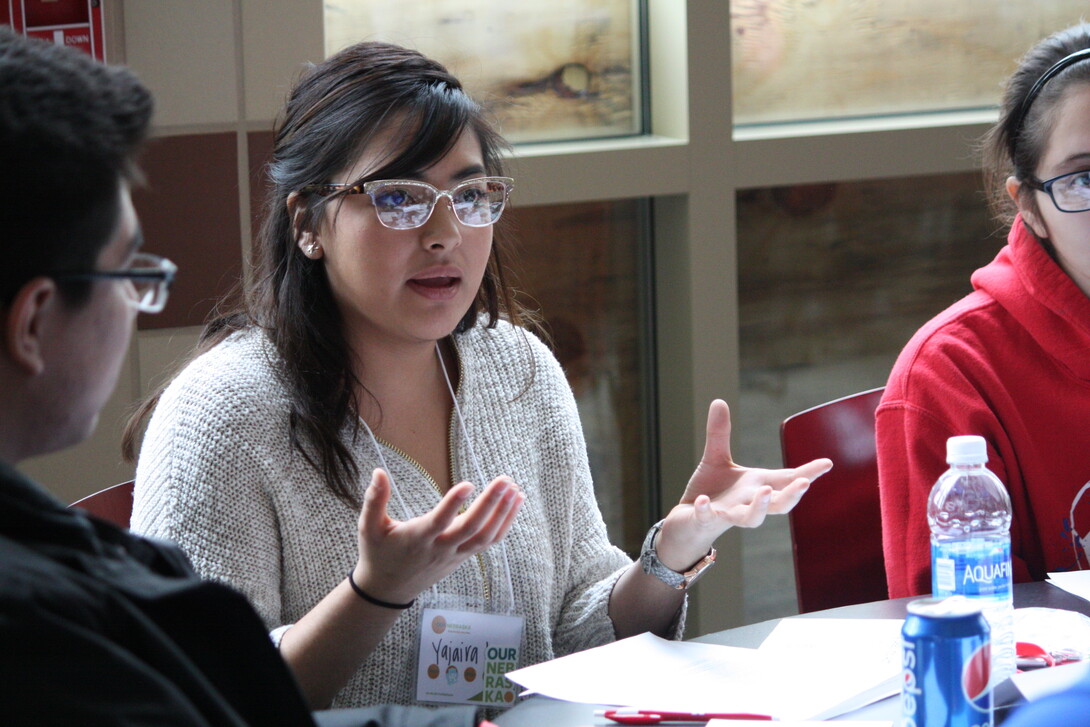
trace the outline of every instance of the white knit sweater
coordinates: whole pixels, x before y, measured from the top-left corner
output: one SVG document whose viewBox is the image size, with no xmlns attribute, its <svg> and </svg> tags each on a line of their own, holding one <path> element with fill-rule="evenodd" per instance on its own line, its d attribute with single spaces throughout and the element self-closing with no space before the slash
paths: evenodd
<svg viewBox="0 0 1090 727">
<path fill-rule="evenodd" d="M 274 372 L 277 355 L 262 332 L 246 331 L 234 335 L 191 363 L 166 389 L 150 421 L 139 459 L 132 526 L 135 531 L 177 541 L 203 576 L 227 582 L 247 595 L 271 631 L 296 622 L 344 578 L 356 561 L 356 512 L 330 493 L 321 478 L 289 444 L 287 395 Z M 471 443 L 486 480 L 508 473 L 526 494 L 526 500 L 506 539 L 516 608 L 526 618 L 522 665 L 533 664 L 615 639 L 607 608 L 610 591 L 631 559 L 610 544 L 594 496 L 583 437 L 573 395 L 556 360 L 536 337 L 503 321 L 494 330 L 478 326 L 454 338 L 461 364 L 459 401 Z M 407 610 L 338 696 L 333 706 L 413 702 L 415 653 L 421 603 Z M 400 495 L 414 515 L 434 508 L 441 496 L 423 470 L 392 448 L 383 451 Z M 481 599 L 484 581 L 478 559 L 470 559 L 437 586 L 442 591 Z M 380 460 L 365 433 L 350 445 L 363 474 L 362 488 Z M 457 426 L 453 432 L 455 481 L 478 479 Z M 498 546 L 482 555 L 493 593 L 507 588 Z M 394 519 L 407 519 L 395 495 L 388 506 Z"/>
</svg>

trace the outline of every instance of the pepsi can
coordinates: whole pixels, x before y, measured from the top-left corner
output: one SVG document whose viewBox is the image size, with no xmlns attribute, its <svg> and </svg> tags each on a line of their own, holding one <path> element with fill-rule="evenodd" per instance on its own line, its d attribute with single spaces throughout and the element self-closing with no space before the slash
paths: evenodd
<svg viewBox="0 0 1090 727">
<path fill-rule="evenodd" d="M 925 598 L 910 602 L 902 633 L 903 641 L 902 664 L 902 726 L 907 727 L 991 727 L 993 723 L 993 706 L 990 679 L 990 629 L 979 604 L 959 595 L 946 598 Z"/>
</svg>

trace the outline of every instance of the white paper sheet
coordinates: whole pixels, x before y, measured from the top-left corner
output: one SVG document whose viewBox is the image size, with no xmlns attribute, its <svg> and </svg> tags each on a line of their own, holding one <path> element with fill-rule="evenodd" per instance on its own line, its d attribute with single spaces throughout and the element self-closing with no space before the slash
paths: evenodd
<svg viewBox="0 0 1090 727">
<path fill-rule="evenodd" d="M 1090 600 L 1090 571 L 1072 571 L 1066 572 L 1048 573 L 1047 581 L 1053 585 L 1082 598 Z"/>
<path fill-rule="evenodd" d="M 1090 666 L 1087 662 L 1070 663 L 1051 668 L 1042 668 L 1015 674 L 1011 679 L 1018 691 L 1030 702 L 1072 686 L 1086 676 Z"/>
<path fill-rule="evenodd" d="M 791 699 L 801 704 L 827 705 L 825 709 L 808 716 L 814 719 L 829 719 L 898 693 L 901 685 L 902 619 L 854 619 L 788 618 L 782 620 L 760 646 L 759 652 L 781 663 L 798 663 L 803 667 L 791 693 Z"/>
<path fill-rule="evenodd" d="M 669 641 L 647 633 L 508 673 L 507 677 L 531 691 L 562 700 L 673 711 L 709 712 L 729 711 L 765 714 L 777 704 L 778 691 L 759 684 L 753 677 L 755 670 L 766 675 L 769 671 L 756 650 L 714 645 Z"/>
<path fill-rule="evenodd" d="M 529 690 L 562 700 L 675 711 L 710 712 L 742 712 L 772 715 L 782 720 L 828 719 L 895 692 L 899 687 L 899 657 L 890 651 L 899 645 L 900 621 L 801 619 L 782 620 L 759 650 L 688 642 L 673 642 L 645 634 L 509 673 L 508 678 Z"/>
</svg>

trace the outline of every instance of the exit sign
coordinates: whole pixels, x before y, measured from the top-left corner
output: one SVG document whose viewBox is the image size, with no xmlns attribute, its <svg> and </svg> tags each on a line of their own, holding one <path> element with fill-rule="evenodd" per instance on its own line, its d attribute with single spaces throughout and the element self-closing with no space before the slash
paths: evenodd
<svg viewBox="0 0 1090 727">
<path fill-rule="evenodd" d="M 102 0 L 0 0 L 0 24 L 10 25 L 17 32 L 57 44 L 78 48 L 100 61 L 105 61 L 105 49 L 102 12 Z"/>
</svg>

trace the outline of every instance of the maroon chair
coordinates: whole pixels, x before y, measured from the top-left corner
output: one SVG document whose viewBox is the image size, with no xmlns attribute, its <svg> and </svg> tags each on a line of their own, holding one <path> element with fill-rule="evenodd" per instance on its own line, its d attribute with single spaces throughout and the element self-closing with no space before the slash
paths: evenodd
<svg viewBox="0 0 1090 727">
<path fill-rule="evenodd" d="M 802 613 L 888 598 L 883 559 L 875 434 L 875 412 L 884 388 L 876 388 L 824 403 L 791 416 L 781 423 L 781 442 L 784 466 L 794 467 L 816 458 L 827 457 L 834 462 L 834 468 L 820 478 L 789 515 L 795 568 L 798 605 Z"/>
<path fill-rule="evenodd" d="M 72 503 L 68 507 L 78 507 L 99 518 L 113 523 L 125 528 L 129 527 L 133 503 L 133 481 L 127 481 L 107 488 Z"/>
</svg>

